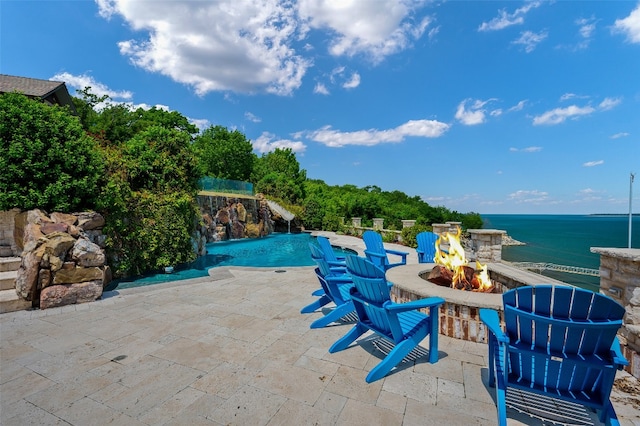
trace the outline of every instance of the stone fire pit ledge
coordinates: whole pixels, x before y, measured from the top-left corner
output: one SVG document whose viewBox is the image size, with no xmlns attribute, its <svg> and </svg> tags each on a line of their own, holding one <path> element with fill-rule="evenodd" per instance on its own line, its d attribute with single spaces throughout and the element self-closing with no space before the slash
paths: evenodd
<svg viewBox="0 0 640 426">
<path fill-rule="evenodd" d="M 428 274 L 436 264 L 421 264 L 405 265 L 389 269 L 386 273 L 387 279 L 393 283 L 404 295 L 411 294 L 416 296 L 416 300 L 429 297 L 441 297 L 447 301 L 458 305 L 469 306 L 480 308 L 490 308 L 502 311 L 502 294 L 474 292 L 459 290 L 437 285 L 421 278 L 420 275 L 423 272 Z"/>
</svg>

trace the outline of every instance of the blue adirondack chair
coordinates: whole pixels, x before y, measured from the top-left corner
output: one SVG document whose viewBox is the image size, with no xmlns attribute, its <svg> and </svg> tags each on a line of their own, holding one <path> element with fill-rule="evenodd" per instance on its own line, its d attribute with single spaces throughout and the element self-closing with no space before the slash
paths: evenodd
<svg viewBox="0 0 640 426">
<path fill-rule="evenodd" d="M 617 426 L 618 420 L 609 398 L 617 370 L 628 364 L 621 352 L 616 333 L 621 325 L 625 309 L 620 305 L 604 295 L 573 287 L 563 286 L 539 285 L 516 288 L 503 294 L 505 332 L 501 328 L 497 311 L 489 309 L 480 309 L 480 317 L 489 330 L 489 386 L 496 386 L 496 396 L 499 425 L 506 425 L 506 392 L 509 387 L 523 390 L 583 405 L 600 411 L 600 421 Z"/>
<path fill-rule="evenodd" d="M 365 254 L 368 260 L 385 271 L 396 266 L 405 265 L 408 253 L 389 249 L 385 249 L 381 235 L 377 232 L 368 230 L 363 233 L 362 237 L 366 247 Z M 391 263 L 387 255 L 390 254 L 401 257 L 400 261 L 395 263 Z"/>
<path fill-rule="evenodd" d="M 435 363 L 438 359 L 438 308 L 444 303 L 444 299 L 435 297 L 404 303 L 395 303 L 390 300 L 390 292 L 384 271 L 365 258 L 349 255 L 346 260 L 348 272 L 352 277 L 355 287 L 351 291 L 351 296 L 359 321 L 347 334 L 331 346 L 328 352 L 333 353 L 346 349 L 362 335 L 369 330 L 393 343 L 394 347 L 389 353 L 366 377 L 368 384 L 384 377 L 408 355 L 423 339 L 430 335 L 429 346 L 429 363 Z M 417 310 L 422 308 L 429 308 L 429 316 Z"/>
<path fill-rule="evenodd" d="M 353 312 L 354 308 L 350 295 L 350 289 L 354 286 L 350 275 L 337 272 L 331 269 L 327 262 L 321 249 L 312 243 L 309 246 L 314 260 L 318 266 L 315 270 L 316 275 L 325 293 L 316 301 L 302 309 L 300 313 L 307 313 L 314 312 L 321 307 L 332 302 L 335 304 L 335 308 L 326 315 L 316 320 L 311 324 L 310 328 L 321 328 L 339 320 L 343 317 Z"/>
<path fill-rule="evenodd" d="M 329 239 L 323 236 L 317 236 L 316 239 L 318 245 L 324 254 L 324 256 L 330 266 L 334 268 L 337 267 L 346 268 L 344 256 L 337 256 L 330 243 Z"/>
<path fill-rule="evenodd" d="M 434 259 L 436 254 L 436 242 L 438 238 L 438 235 L 432 232 L 424 231 L 426 232 L 421 232 L 416 235 L 417 247 L 416 249 L 419 263 L 434 263 Z"/>
</svg>

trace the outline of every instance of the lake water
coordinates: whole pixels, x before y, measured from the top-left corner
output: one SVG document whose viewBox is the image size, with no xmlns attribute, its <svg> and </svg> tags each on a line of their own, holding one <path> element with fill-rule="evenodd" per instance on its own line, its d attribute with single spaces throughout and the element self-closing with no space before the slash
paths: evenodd
<svg viewBox="0 0 640 426">
<path fill-rule="evenodd" d="M 544 262 L 597 269 L 599 268 L 600 255 L 590 252 L 590 247 L 628 248 L 628 231 L 629 217 L 624 215 L 482 215 L 485 228 L 505 230 L 510 237 L 527 244 L 524 246 L 503 246 L 502 258 L 507 261 L 520 262 Z M 545 271 L 545 275 L 573 284 L 592 289 L 599 285 L 599 277 Z M 634 215 L 632 225 L 632 248 L 640 248 L 640 216 Z"/>
</svg>

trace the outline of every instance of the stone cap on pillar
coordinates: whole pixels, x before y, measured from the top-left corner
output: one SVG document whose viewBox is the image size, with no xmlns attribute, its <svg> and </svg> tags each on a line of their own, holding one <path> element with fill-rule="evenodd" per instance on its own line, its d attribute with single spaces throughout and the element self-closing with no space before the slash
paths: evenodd
<svg viewBox="0 0 640 426">
<path fill-rule="evenodd" d="M 640 249 L 630 248 L 613 248 L 595 247 L 591 247 L 590 250 L 591 252 L 612 257 L 628 259 L 634 262 L 640 261 Z"/>
</svg>

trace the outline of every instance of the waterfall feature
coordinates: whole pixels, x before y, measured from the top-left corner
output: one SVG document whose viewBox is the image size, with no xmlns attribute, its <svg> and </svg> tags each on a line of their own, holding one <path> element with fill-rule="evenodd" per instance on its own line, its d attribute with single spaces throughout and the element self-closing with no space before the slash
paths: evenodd
<svg viewBox="0 0 640 426">
<path fill-rule="evenodd" d="M 254 238 L 269 234 L 273 228 L 266 204 L 261 196 L 242 195 L 230 193 L 226 194 L 222 193 L 212 195 L 200 193 L 197 198 L 203 221 L 203 228 L 201 232 L 206 238 L 206 243 L 233 239 Z"/>
<path fill-rule="evenodd" d="M 270 200 L 266 200 L 270 210 L 277 215 L 283 218 L 282 219 L 287 221 L 288 234 L 290 232 L 290 223 L 295 217 L 295 215 L 284 208 L 277 203 Z"/>
</svg>

